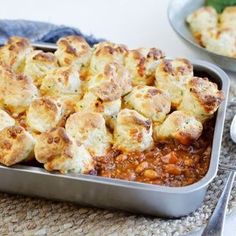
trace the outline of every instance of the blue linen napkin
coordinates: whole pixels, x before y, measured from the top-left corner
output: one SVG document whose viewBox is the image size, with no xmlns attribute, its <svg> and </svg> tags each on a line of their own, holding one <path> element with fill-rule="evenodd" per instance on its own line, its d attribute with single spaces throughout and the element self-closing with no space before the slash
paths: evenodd
<svg viewBox="0 0 236 236">
<path fill-rule="evenodd" d="M 10 36 L 20 36 L 25 37 L 31 40 L 31 42 L 42 42 L 55 43 L 59 38 L 70 35 L 76 35 L 83 36 L 90 45 L 90 47 L 104 39 L 98 39 L 91 35 L 85 35 L 78 29 L 61 25 L 62 26 L 55 25 L 50 23 L 34 21 L 22 20 L 0 20 L 0 44 L 4 44 Z"/>
</svg>

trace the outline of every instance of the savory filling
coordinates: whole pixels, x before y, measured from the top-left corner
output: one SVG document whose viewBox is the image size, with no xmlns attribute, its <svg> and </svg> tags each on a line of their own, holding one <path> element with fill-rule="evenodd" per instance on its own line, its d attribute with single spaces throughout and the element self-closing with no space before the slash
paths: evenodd
<svg viewBox="0 0 236 236">
<path fill-rule="evenodd" d="M 189 185 L 201 179 L 207 173 L 210 161 L 211 147 L 214 129 L 214 120 L 212 119 L 207 122 L 204 127 L 203 133 L 199 139 L 190 145 L 183 145 L 172 140 L 166 143 L 156 143 L 155 147 L 150 150 L 141 153 L 139 152 L 124 154 L 118 151 L 113 150 L 105 156 L 99 157 L 96 158 L 96 172 L 90 173 L 92 174 L 112 178 L 116 178 L 141 182 L 162 185 L 177 187 L 182 186 Z"/>
<path fill-rule="evenodd" d="M 80 36 L 68 36 L 60 39 L 57 43 L 58 48 L 54 53 L 35 50 L 27 39 L 13 36 L 0 50 L 0 163 L 7 166 L 11 166 L 18 163 L 41 166 L 48 171 L 58 171 L 64 174 L 71 172 L 95 175 L 169 186 L 183 186 L 191 184 L 202 178 L 207 172 L 210 160 L 215 114 L 225 96 L 215 83 L 211 82 L 208 78 L 196 77 L 193 72 L 193 66 L 188 60 L 180 58 L 176 59 L 165 59 L 164 53 L 156 48 L 144 48 L 129 50 L 126 46 L 109 42 L 102 42 L 92 47 Z"/>
</svg>

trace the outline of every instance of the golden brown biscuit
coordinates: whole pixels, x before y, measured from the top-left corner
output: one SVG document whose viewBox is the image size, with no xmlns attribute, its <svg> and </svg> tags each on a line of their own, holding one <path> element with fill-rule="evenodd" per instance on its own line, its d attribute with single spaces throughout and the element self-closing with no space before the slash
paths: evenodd
<svg viewBox="0 0 236 236">
<path fill-rule="evenodd" d="M 68 95 L 54 96 L 50 96 L 52 99 L 58 101 L 62 106 L 64 113 L 73 113 L 77 111 L 76 106 L 77 108 L 77 104 L 81 101 L 81 97 L 82 96 L 74 94 L 76 95 Z"/>
<path fill-rule="evenodd" d="M 202 33 L 202 43 L 205 48 L 210 51 L 218 54 L 231 57 L 235 57 L 236 59 L 236 30 L 235 32 L 230 29 L 224 28 L 226 29 L 211 29 Z"/>
<path fill-rule="evenodd" d="M 164 58 L 165 57 L 164 53 L 160 50 L 156 48 L 140 48 L 138 49 L 129 51 L 125 59 L 125 65 L 126 67 L 130 72 L 132 79 L 132 85 L 136 86 L 137 85 L 153 85 L 155 78 L 155 71 L 156 67 L 159 62 L 159 60 Z"/>
<path fill-rule="evenodd" d="M 193 34 L 197 41 L 201 44 L 202 40 L 201 38 L 204 31 L 207 31 L 212 28 L 217 28 L 218 20 L 218 16 L 216 11 L 213 7 L 209 6 L 205 7 L 202 7 L 190 14 L 187 18 L 187 22 L 190 26 L 190 28 Z"/>
<path fill-rule="evenodd" d="M 60 38 L 57 43 L 58 48 L 55 53 L 55 55 L 57 58 L 59 62 L 60 66 L 66 66 L 73 65 L 78 69 L 82 68 L 80 67 L 82 66 L 86 66 L 89 62 L 91 55 L 91 49 L 89 45 L 85 40 L 83 37 L 74 35 L 73 35 L 62 38 Z"/>
<path fill-rule="evenodd" d="M 43 132 L 50 130 L 52 128 L 56 127 L 56 126 L 62 117 L 63 113 L 62 105 L 58 102 L 50 98 L 42 97 L 37 99 L 36 99 L 31 103 L 27 112 L 27 123 L 34 131 Z"/>
<path fill-rule="evenodd" d="M 183 144 L 188 145 L 199 138 L 202 132 L 203 128 L 202 124 L 193 116 L 183 111 L 175 111 L 173 112 L 167 116 L 166 120 L 160 125 L 155 125 L 154 128 L 154 136 L 156 141 L 162 141 L 170 139 L 174 139 L 178 141 Z"/>
<path fill-rule="evenodd" d="M 25 160 L 31 156 L 32 156 L 32 152 L 34 147 L 35 141 L 33 137 L 26 131 L 25 131 L 23 127 L 19 126 L 9 126 L 11 127 L 7 127 L 0 131 L 0 162 L 6 166 L 10 166 Z"/>
<path fill-rule="evenodd" d="M 1 109 L 0 110 L 0 131 L 5 128 L 11 126 L 15 125 L 15 120 L 5 111 Z"/>
<path fill-rule="evenodd" d="M 45 168 L 49 171 L 57 170 L 63 173 L 71 172 L 78 173 L 87 173 L 94 168 L 94 162 L 88 151 L 84 147 L 84 146 L 73 142 L 66 133 L 65 129 L 60 127 L 47 132 L 45 132 L 38 136 L 37 139 L 34 150 L 35 154 L 35 158 L 41 163 L 43 163 Z"/>
<path fill-rule="evenodd" d="M 101 42 L 94 46 L 94 48 L 91 59 L 90 66 L 90 73 L 95 74 L 103 72 L 106 65 L 109 64 L 113 63 L 117 63 L 121 65 L 124 65 L 125 56 L 127 55 L 128 50 L 126 46 L 125 45 L 117 44 L 109 42 Z"/>
<path fill-rule="evenodd" d="M 92 76 L 87 85 L 87 89 L 92 92 L 103 101 L 113 101 L 118 99 L 122 96 L 126 94 L 131 91 L 132 88 L 130 75 L 127 69 L 123 66 L 119 64 L 115 63 L 113 63 L 105 65 L 104 70 L 103 72 Z"/>
<path fill-rule="evenodd" d="M 210 81 L 206 78 L 193 77 L 189 82 L 188 81 L 187 88 L 184 93 L 183 99 L 178 109 L 179 110 L 187 112 L 192 115 L 194 116 L 202 122 L 203 122 L 214 114 L 223 100 L 224 98 L 222 91 L 219 90 L 216 84 Z"/>
<path fill-rule="evenodd" d="M 17 72 L 21 72 L 24 70 L 25 60 L 27 56 L 33 49 L 28 40 L 28 39 L 20 37 L 16 37 L 16 36 L 10 38 L 5 45 L 0 48 L 0 63 L 6 64 L 7 65 L 11 67 L 12 69 L 13 70 Z"/>
<path fill-rule="evenodd" d="M 82 92 L 81 86 L 81 82 L 80 78 L 79 73 L 75 68 L 70 66 L 71 67 L 61 67 L 54 70 L 46 75 L 42 82 L 42 84 L 40 88 L 42 94 L 44 95 L 53 96 L 72 95 L 76 95 L 81 96 Z"/>
<path fill-rule="evenodd" d="M 121 98 L 118 99 L 113 101 L 104 101 L 92 93 L 90 92 L 89 92 L 84 95 L 83 99 L 76 104 L 76 111 L 81 112 L 94 112 L 102 114 L 107 122 L 112 118 L 118 114 L 121 108 Z"/>
<path fill-rule="evenodd" d="M 171 102 L 169 97 L 166 93 L 161 90 L 151 86 L 140 85 L 135 87 L 134 87 L 132 91 L 124 98 L 125 104 L 130 108 L 134 109 L 146 117 L 151 119 L 152 121 L 157 122 L 162 122 L 170 111 L 171 106 Z"/>
<path fill-rule="evenodd" d="M 9 70 L 4 67 L 0 66 L 0 100 L 2 100 L 4 104 L 4 107 L 10 110 L 11 112 L 18 113 L 25 111 L 27 108 L 31 103 L 38 95 L 38 91 L 36 87 L 33 83 L 31 79 L 25 75 L 21 74 L 16 74 L 13 72 Z"/>
<path fill-rule="evenodd" d="M 83 144 L 88 151 L 89 151 L 92 156 L 101 156 L 106 155 L 111 146 L 112 139 L 111 135 L 106 128 L 104 119 L 102 115 L 98 113 L 90 112 L 78 112 L 73 114 L 67 119 L 65 127 L 66 127 L 66 131 L 70 137 L 74 139 L 77 142 Z"/>
<path fill-rule="evenodd" d="M 44 52 L 40 50 L 35 50 L 28 55 L 25 62 L 24 74 L 25 74 L 33 79 L 35 85 L 39 87 L 41 85 L 42 81 L 46 75 L 54 69 L 58 67 L 57 60 L 53 53 L 48 52 Z"/>
<path fill-rule="evenodd" d="M 218 16 L 215 9 L 211 7 L 203 7 L 194 12 L 187 17 L 187 21 L 190 25 L 190 28 L 192 31 L 199 44 L 204 47 L 208 50 L 215 53 L 222 55 L 236 58 L 236 6 L 226 7 L 223 12 L 223 13 Z"/>
<path fill-rule="evenodd" d="M 219 18 L 220 22 L 220 26 L 219 24 L 220 29 L 229 29 L 235 32 L 236 32 L 236 6 L 229 6 L 231 7 L 226 7 L 222 13 Z"/>
<path fill-rule="evenodd" d="M 118 114 L 117 119 L 115 124 L 114 137 L 114 147 L 119 150 L 126 152 L 132 152 L 136 151 L 140 152 L 148 149 L 152 147 L 153 143 L 152 136 L 152 122 L 148 119 L 143 116 L 136 111 L 135 110 L 123 109 Z"/>
<path fill-rule="evenodd" d="M 186 59 L 178 59 L 170 60 L 164 59 L 157 65 L 156 70 L 156 78 L 155 83 L 156 87 L 166 92 L 168 92 L 171 100 L 172 105 L 175 109 L 181 103 L 186 85 L 186 84 L 190 78 L 191 79 L 193 75 L 193 67 L 191 63 Z"/>
</svg>

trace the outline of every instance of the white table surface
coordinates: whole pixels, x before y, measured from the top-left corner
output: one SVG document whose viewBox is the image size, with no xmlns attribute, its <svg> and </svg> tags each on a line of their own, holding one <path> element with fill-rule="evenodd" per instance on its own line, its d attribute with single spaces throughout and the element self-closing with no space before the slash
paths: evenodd
<svg viewBox="0 0 236 236">
<path fill-rule="evenodd" d="M 1 2 L 0 13 L 1 19 L 26 19 L 52 22 L 52 23 L 68 25 L 80 28 L 84 33 L 91 34 L 117 42 L 123 43 L 132 48 L 144 46 L 151 47 L 158 47 L 165 51 L 169 57 L 183 57 L 211 60 L 190 50 L 175 34 L 168 23 L 166 11 L 170 0 L 6 0 Z M 227 218 L 224 235 L 229 236 L 236 236 L 236 213 Z M 232 79 L 236 79 L 236 73 L 228 73 Z M 199 232 L 193 235 L 200 235 Z"/>
</svg>

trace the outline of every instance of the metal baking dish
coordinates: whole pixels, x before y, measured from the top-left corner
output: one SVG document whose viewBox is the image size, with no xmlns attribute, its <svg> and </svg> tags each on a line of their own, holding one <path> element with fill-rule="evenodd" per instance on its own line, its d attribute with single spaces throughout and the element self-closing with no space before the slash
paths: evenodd
<svg viewBox="0 0 236 236">
<path fill-rule="evenodd" d="M 225 100 L 220 106 L 217 113 L 210 166 L 206 176 L 199 181 L 189 186 L 181 187 L 169 187 L 128 181 L 101 177 L 78 174 L 70 174 L 64 175 L 56 173 L 50 173 L 41 168 L 18 165 L 11 167 L 0 166 L 0 191 L 5 192 L 35 196 L 51 199 L 74 202 L 83 205 L 88 205 L 103 208 L 113 208 L 128 211 L 164 217 L 178 217 L 186 215 L 195 210 L 200 206 L 203 200 L 208 186 L 217 173 L 220 153 L 220 149 L 228 96 L 229 84 L 229 78 L 221 69 L 211 63 L 200 61 L 192 61 L 194 67 L 195 75 L 207 76 L 213 81 L 217 83 L 224 92 L 225 96 Z M 36 46 L 46 51 L 55 49 L 55 45 L 51 46 L 42 44 L 37 44 Z"/>
</svg>

